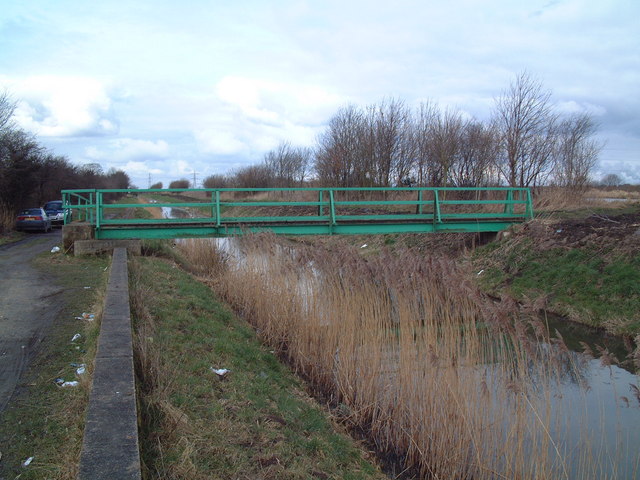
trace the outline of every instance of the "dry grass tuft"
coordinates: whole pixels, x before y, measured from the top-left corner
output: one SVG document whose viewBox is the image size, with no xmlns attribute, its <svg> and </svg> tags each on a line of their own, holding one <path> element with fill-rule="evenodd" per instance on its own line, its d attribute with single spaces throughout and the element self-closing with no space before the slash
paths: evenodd
<svg viewBox="0 0 640 480">
<path fill-rule="evenodd" d="M 0 233 L 4 233 L 13 229 L 15 225 L 15 214 L 13 210 L 9 206 L 4 203 L 0 202 Z"/>
</svg>

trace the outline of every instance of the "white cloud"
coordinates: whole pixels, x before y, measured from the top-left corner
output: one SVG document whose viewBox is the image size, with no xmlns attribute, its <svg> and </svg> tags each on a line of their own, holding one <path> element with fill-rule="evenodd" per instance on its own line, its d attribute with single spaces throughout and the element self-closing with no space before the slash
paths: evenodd
<svg viewBox="0 0 640 480">
<path fill-rule="evenodd" d="M 288 141 L 296 145 L 311 146 L 319 132 L 330 117 L 345 100 L 320 86 L 288 82 L 267 81 L 263 79 L 235 76 L 226 76 L 216 84 L 214 95 L 204 101 L 205 106 L 197 113 L 198 122 L 192 122 L 191 127 L 200 152 L 217 155 L 241 155 L 255 160 L 282 141 Z"/>
<path fill-rule="evenodd" d="M 606 113 L 606 109 L 604 106 L 592 104 L 587 102 L 579 102 L 572 100 L 568 101 L 562 101 L 557 103 L 557 108 L 560 113 L 569 114 L 574 114 L 587 113 L 594 116 L 598 117 L 603 115 Z"/>
<path fill-rule="evenodd" d="M 45 137 L 100 136 L 118 133 L 119 124 L 112 111 L 113 102 L 108 93 L 106 85 L 94 78 L 74 76 L 36 75 L 22 78 L 0 78 L 0 83 L 4 84 L 18 101 L 15 117 L 16 122 L 23 128 L 40 136 Z"/>
<path fill-rule="evenodd" d="M 216 90 L 219 99 L 226 104 L 234 106 L 238 109 L 249 119 L 273 125 L 282 125 L 288 121 L 299 123 L 312 123 L 317 124 L 319 118 L 325 119 L 343 103 L 345 99 L 320 86 L 296 82 L 270 81 L 259 78 L 254 78 L 234 76 L 226 76 L 217 83 Z"/>
<path fill-rule="evenodd" d="M 105 144 L 106 150 L 101 150 L 93 146 L 87 147 L 85 153 L 88 158 L 98 161 L 111 159 L 118 162 L 133 160 L 156 159 L 168 158 L 169 152 L 169 146 L 167 142 L 163 140 L 154 141 L 125 138 L 113 140 Z"/>
</svg>

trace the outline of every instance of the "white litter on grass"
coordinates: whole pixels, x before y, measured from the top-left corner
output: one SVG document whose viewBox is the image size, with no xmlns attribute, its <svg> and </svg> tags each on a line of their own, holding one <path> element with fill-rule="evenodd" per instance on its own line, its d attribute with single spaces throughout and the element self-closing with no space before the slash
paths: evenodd
<svg viewBox="0 0 640 480">
<path fill-rule="evenodd" d="M 481 275 L 484 271 L 484 269 L 480 270 L 477 274 L 477 276 Z"/>
<path fill-rule="evenodd" d="M 74 342 L 82 336 L 78 333 L 77 333 L 72 337 L 71 342 Z"/>
<path fill-rule="evenodd" d="M 86 368 L 85 366 L 81 366 L 76 369 L 76 374 L 78 375 L 82 375 L 86 372 Z"/>
<path fill-rule="evenodd" d="M 60 247 L 56 246 L 55 246 L 51 249 L 51 253 L 57 253 L 61 251 Z"/>
<path fill-rule="evenodd" d="M 78 381 L 64 381 L 60 386 L 64 388 L 69 387 L 77 387 L 79 383 Z"/>
<path fill-rule="evenodd" d="M 89 286 L 82 287 L 85 289 L 88 289 L 86 290 L 93 288 Z"/>
<path fill-rule="evenodd" d="M 369 244 L 364 244 L 359 248 L 366 248 L 368 245 Z"/>
<path fill-rule="evenodd" d="M 224 377 L 228 372 L 229 374 L 230 370 L 223 368 L 219 369 L 215 369 L 212 367 L 210 367 L 211 371 L 221 377 Z"/>
<path fill-rule="evenodd" d="M 32 461 L 33 461 L 34 457 L 33 456 L 28 458 L 22 463 L 23 468 L 29 466 Z"/>
</svg>

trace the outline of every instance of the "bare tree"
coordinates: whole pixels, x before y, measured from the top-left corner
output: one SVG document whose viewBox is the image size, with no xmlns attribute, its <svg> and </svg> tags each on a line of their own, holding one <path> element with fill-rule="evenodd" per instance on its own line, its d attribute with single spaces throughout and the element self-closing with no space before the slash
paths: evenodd
<svg viewBox="0 0 640 480">
<path fill-rule="evenodd" d="M 487 185 L 498 181 L 495 174 L 499 147 L 498 135 L 492 127 L 475 120 L 471 120 L 465 123 L 462 129 L 461 140 L 455 163 L 451 169 L 450 180 L 455 186 L 464 187 L 470 187 Z"/>
<path fill-rule="evenodd" d="M 561 121 L 558 127 L 558 134 L 554 172 L 554 180 L 557 185 L 583 192 L 588 185 L 591 173 L 596 164 L 602 145 L 592 138 L 596 131 L 596 126 L 589 114 L 584 113 L 575 115 Z"/>
<path fill-rule="evenodd" d="M 436 175 L 435 171 L 436 169 L 430 146 L 430 139 L 432 127 L 439 116 L 439 109 L 435 103 L 427 102 L 420 104 L 414 118 L 412 140 L 413 138 L 414 149 L 416 180 L 418 185 L 425 185 L 432 182 Z"/>
<path fill-rule="evenodd" d="M 12 126 L 11 121 L 17 105 L 15 101 L 13 101 L 11 97 L 7 91 L 3 91 L 0 95 L 0 131 L 10 128 Z"/>
<path fill-rule="evenodd" d="M 321 183 L 326 185 L 346 187 L 357 186 L 369 186 L 372 182 L 370 174 L 370 169 L 365 160 L 371 156 L 367 154 L 367 144 L 368 133 L 363 112 L 353 105 L 348 105 L 340 109 L 330 120 L 327 130 L 319 136 L 315 157 L 315 171 Z"/>
<path fill-rule="evenodd" d="M 230 183 L 230 179 L 225 175 L 218 174 L 214 174 L 205 178 L 203 182 L 203 187 L 211 189 L 216 188 L 224 188 L 228 187 Z"/>
<path fill-rule="evenodd" d="M 175 180 L 170 182 L 169 187 L 171 189 L 187 189 L 190 187 L 190 183 L 188 179 L 182 178 L 183 179 Z"/>
<path fill-rule="evenodd" d="M 448 109 L 443 112 L 439 112 L 434 119 L 434 121 L 429 130 L 429 140 L 430 144 L 429 148 L 431 159 L 431 184 L 437 186 L 447 186 L 451 181 L 450 177 L 453 169 L 458 161 L 462 146 L 464 123 L 460 112 Z"/>
<path fill-rule="evenodd" d="M 257 164 L 240 168 L 233 173 L 232 182 L 237 188 L 269 188 L 274 186 L 274 181 L 271 172 L 265 164 Z"/>
<path fill-rule="evenodd" d="M 370 118 L 369 130 L 372 134 L 369 138 L 372 148 L 369 149 L 372 172 L 377 186 L 390 186 L 393 180 L 399 181 L 407 175 L 412 167 L 414 159 L 414 146 L 412 142 L 412 124 L 411 113 L 402 101 L 395 99 L 384 100 L 380 105 L 370 107 Z"/>
<path fill-rule="evenodd" d="M 602 186 L 609 187 L 614 187 L 618 186 L 622 184 L 622 179 L 616 174 L 611 173 L 606 175 L 605 175 L 600 182 Z"/>
<path fill-rule="evenodd" d="M 543 88 L 542 83 L 530 76 L 526 71 L 518 75 L 507 91 L 495 100 L 494 121 L 500 133 L 502 146 L 500 171 L 510 186 L 535 186 L 543 182 L 550 171 L 553 159 L 556 117 L 552 111 L 551 93 Z"/>
<path fill-rule="evenodd" d="M 277 148 L 267 153 L 264 159 L 265 165 L 270 172 L 277 187 L 291 187 L 303 184 L 308 172 L 311 154 L 311 150 L 303 147 L 293 147 L 287 142 L 282 142 Z"/>
</svg>

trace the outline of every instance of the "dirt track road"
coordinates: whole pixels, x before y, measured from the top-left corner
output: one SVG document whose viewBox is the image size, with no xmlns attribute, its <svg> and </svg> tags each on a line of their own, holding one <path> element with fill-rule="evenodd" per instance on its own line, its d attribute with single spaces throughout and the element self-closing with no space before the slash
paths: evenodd
<svg viewBox="0 0 640 480">
<path fill-rule="evenodd" d="M 54 284 L 51 278 L 31 266 L 31 259 L 40 253 L 50 250 L 61 243 L 61 231 L 57 229 L 47 234 L 32 234 L 20 242 L 0 247 L 0 413 L 4 410 L 12 395 L 19 379 L 36 347 L 45 337 L 48 328 L 63 306 L 62 294 L 63 290 Z"/>
</svg>

